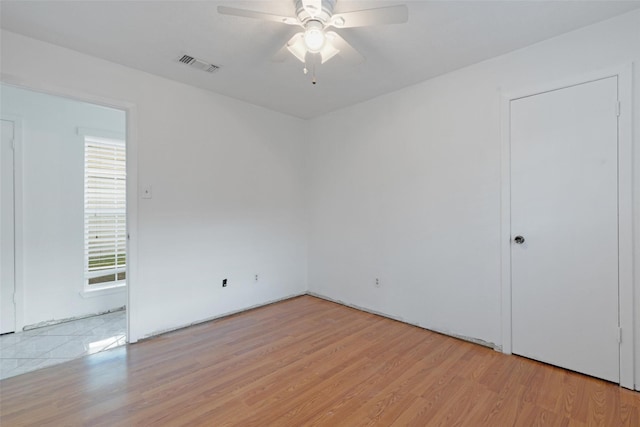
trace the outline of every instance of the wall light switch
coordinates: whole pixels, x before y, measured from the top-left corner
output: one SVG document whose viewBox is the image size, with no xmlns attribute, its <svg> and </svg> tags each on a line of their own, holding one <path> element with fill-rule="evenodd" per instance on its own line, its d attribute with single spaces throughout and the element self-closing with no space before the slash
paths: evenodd
<svg viewBox="0 0 640 427">
<path fill-rule="evenodd" d="M 152 199 L 152 189 L 151 185 L 147 185 L 149 186 L 145 186 L 142 191 L 142 198 L 145 199 Z"/>
</svg>

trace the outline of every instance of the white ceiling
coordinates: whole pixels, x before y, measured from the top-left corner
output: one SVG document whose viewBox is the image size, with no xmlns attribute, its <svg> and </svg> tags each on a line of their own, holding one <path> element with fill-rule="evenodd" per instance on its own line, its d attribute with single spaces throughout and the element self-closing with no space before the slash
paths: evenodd
<svg viewBox="0 0 640 427">
<path fill-rule="evenodd" d="M 301 118 L 310 118 L 387 93 L 433 77 L 638 8 L 640 1 L 372 1 L 337 0 L 336 13 L 406 3 L 409 9 L 409 22 L 405 24 L 362 28 L 344 29 L 337 31 L 368 59 L 362 64 L 350 65 L 337 56 L 317 69 L 318 84 L 314 86 L 302 72 L 303 65 L 292 56 L 282 63 L 272 62 L 271 58 L 299 28 L 290 26 L 218 14 L 216 9 L 219 4 L 289 16 L 294 16 L 294 0 L 266 1 L 18 1 L 2 0 L 0 25 L 5 29 L 219 93 Z M 185 53 L 222 66 L 216 74 L 208 74 L 180 64 L 176 60 Z"/>
</svg>

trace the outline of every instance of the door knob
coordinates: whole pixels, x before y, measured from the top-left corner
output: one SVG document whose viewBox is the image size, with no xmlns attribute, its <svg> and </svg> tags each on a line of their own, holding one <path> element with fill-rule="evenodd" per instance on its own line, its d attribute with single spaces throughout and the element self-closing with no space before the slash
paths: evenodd
<svg viewBox="0 0 640 427">
<path fill-rule="evenodd" d="M 519 235 L 514 238 L 514 242 L 517 244 L 523 244 L 525 242 L 525 238 L 522 236 Z"/>
</svg>

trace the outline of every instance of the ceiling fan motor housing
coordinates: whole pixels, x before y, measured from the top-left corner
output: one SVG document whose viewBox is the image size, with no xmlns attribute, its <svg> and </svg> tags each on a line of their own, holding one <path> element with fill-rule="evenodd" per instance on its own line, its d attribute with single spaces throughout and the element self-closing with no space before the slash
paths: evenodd
<svg viewBox="0 0 640 427">
<path fill-rule="evenodd" d="M 329 21 L 334 12 L 336 0 L 322 0 L 322 10 L 314 16 L 308 13 L 304 6 L 303 0 L 294 0 L 296 9 L 296 15 L 301 23 L 306 24 L 310 20 L 317 20 L 325 24 Z"/>
</svg>

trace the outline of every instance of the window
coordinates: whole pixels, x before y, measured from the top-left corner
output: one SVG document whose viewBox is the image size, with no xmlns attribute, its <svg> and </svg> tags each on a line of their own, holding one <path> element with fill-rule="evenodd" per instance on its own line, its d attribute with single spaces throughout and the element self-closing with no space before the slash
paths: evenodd
<svg viewBox="0 0 640 427">
<path fill-rule="evenodd" d="M 84 136 L 85 157 L 84 178 L 84 216 L 85 278 L 87 286 L 109 286 L 125 283 L 126 267 L 126 154 L 125 141 L 121 140 Z"/>
</svg>

